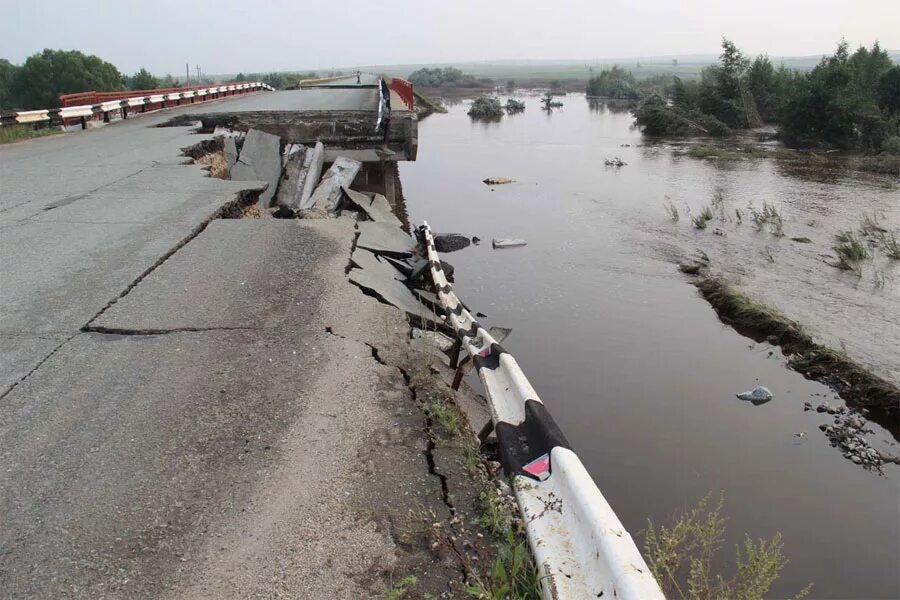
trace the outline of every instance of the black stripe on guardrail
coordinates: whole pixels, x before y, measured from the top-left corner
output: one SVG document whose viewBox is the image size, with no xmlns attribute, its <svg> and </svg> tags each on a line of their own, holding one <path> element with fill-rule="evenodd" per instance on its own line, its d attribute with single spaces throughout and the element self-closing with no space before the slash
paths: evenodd
<svg viewBox="0 0 900 600">
<path fill-rule="evenodd" d="M 554 447 L 571 448 L 570 444 L 542 402 L 530 399 L 525 401 L 525 420 L 517 426 L 503 421 L 497 423 L 495 427 L 503 468 L 508 475 L 522 475 L 539 481 L 547 477 L 538 477 L 523 468 L 546 454 L 550 472 L 553 466 L 549 463 L 549 454 Z"/>
<path fill-rule="evenodd" d="M 472 324 L 468 330 L 461 328 L 457 329 L 457 335 L 461 340 L 465 335 L 473 339 L 477 334 L 477 332 L 480 326 L 477 321 L 473 321 Z"/>
<path fill-rule="evenodd" d="M 447 293 L 451 292 L 452 290 L 452 286 L 448 284 L 441 286 L 435 286 L 435 288 L 438 292 Z"/>
<path fill-rule="evenodd" d="M 430 263 L 431 267 L 438 271 L 443 271 L 443 268 L 439 261 L 435 261 L 431 260 Z"/>
<path fill-rule="evenodd" d="M 476 369 L 486 369 L 495 370 L 499 365 L 500 355 L 506 352 L 501 345 L 495 342 L 489 348 L 488 353 L 484 355 L 476 354 L 473 358 L 473 363 Z"/>
</svg>

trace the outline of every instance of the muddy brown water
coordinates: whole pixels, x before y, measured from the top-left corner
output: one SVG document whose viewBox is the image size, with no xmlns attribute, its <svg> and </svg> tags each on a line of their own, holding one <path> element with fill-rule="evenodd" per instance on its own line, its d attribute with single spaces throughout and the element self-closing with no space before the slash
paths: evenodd
<svg viewBox="0 0 900 600">
<path fill-rule="evenodd" d="M 660 523 L 709 493 L 724 492 L 729 533 L 722 555 L 730 562 L 743 533 L 762 538 L 781 531 L 789 563 L 770 596 L 787 598 L 812 581 L 814 598 L 900 598 L 900 468 L 886 464 L 884 477 L 860 468 L 831 447 L 817 425 L 831 421 L 827 415 L 803 411 L 803 401 L 841 403 L 830 389 L 789 370 L 779 350 L 747 339 L 723 324 L 675 264 L 702 249 L 717 268 L 804 324 L 821 340 L 844 345 L 853 356 L 896 382 L 900 341 L 900 270 L 879 256 L 858 275 L 839 272 L 824 263 L 835 230 L 853 227 L 863 208 L 895 228 L 900 224 L 900 193 L 885 179 L 787 169 L 771 160 L 720 164 L 679 155 L 679 146 L 645 143 L 627 111 L 570 94 L 551 115 L 540 110 L 537 96 L 526 96 L 527 111 L 490 124 L 470 121 L 466 101 L 421 121 L 419 161 L 401 164 L 401 179 L 411 222 L 427 220 L 434 230 L 480 236 L 482 243 L 444 257 L 456 266 L 456 291 L 469 306 L 488 315 L 486 322 L 514 328 L 504 347 L 512 352 L 626 527 L 639 540 L 648 518 Z M 686 207 L 697 213 L 719 190 L 729 211 L 766 200 L 777 204 L 784 215 L 786 236 L 781 239 L 726 218 L 701 231 L 692 229 Z M 758 382 L 774 391 L 774 401 L 758 406 L 736 399 L 735 393 L 752 388 Z M 492 237 L 524 237 L 527 247 L 493 251 Z M 892 437 L 876 425 L 873 446 L 898 452 Z M 516 183 L 490 188 L 480 181 L 489 176 L 511 177 Z M 683 214 L 674 224 L 662 207 L 668 198 Z M 629 164 L 620 168 L 605 167 L 603 160 L 617 156 Z M 813 244 L 790 243 L 789 236 L 811 237 Z"/>
</svg>

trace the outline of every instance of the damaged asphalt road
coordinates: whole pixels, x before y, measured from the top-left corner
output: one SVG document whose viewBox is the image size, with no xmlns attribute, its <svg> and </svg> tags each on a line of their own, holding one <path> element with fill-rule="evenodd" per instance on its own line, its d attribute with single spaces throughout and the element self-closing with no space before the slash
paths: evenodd
<svg viewBox="0 0 900 600">
<path fill-rule="evenodd" d="M 163 156 L 197 138 L 184 128 L 144 129 L 160 146 L 149 149 L 147 165 L 126 152 L 109 158 L 109 182 L 81 192 L 72 202 L 58 203 L 69 194 L 48 178 L 19 200 L 0 205 L 3 249 L 3 312 L 1 322 L 3 394 L 0 416 L 0 597 L 207 598 L 242 597 L 343 598 L 377 597 L 404 575 L 416 573 L 423 589 L 436 593 L 461 589 L 466 576 L 454 554 L 435 553 L 420 528 L 420 520 L 450 522 L 450 492 L 471 500 L 474 491 L 443 473 L 460 472 L 458 455 L 435 443 L 403 366 L 411 360 L 405 314 L 361 293 L 346 274 L 356 229 L 350 217 L 315 221 L 215 219 L 244 190 L 259 185 L 204 178 L 200 169 Z M 40 154 L 27 145 L 3 150 L 3 167 L 17 163 L 23 173 L 37 160 L 57 160 L 60 170 L 104 135 L 113 148 L 119 133 L 153 121 L 147 118 L 88 133 L 77 147 L 69 139 L 47 140 L 57 152 Z"/>
</svg>

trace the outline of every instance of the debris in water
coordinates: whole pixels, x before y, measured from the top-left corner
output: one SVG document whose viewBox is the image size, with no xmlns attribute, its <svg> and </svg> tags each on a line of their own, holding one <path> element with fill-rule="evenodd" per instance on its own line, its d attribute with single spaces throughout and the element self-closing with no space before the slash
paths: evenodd
<svg viewBox="0 0 900 600">
<path fill-rule="evenodd" d="M 480 242 L 481 241 L 479 237 L 475 236 L 473 236 L 471 240 L 474 245 L 478 245 Z"/>
<path fill-rule="evenodd" d="M 773 399 L 773 394 L 768 388 L 761 386 L 756 386 L 753 390 L 747 391 L 736 395 L 739 399 L 752 402 L 755 405 L 760 405 L 770 401 Z"/>
<path fill-rule="evenodd" d="M 487 185 L 499 185 L 512 183 L 513 181 L 512 179 L 505 177 L 488 177 L 482 181 Z"/>
<path fill-rule="evenodd" d="M 521 239 L 503 238 L 494 238 L 492 241 L 493 248 L 506 248 L 513 247 L 524 246 L 528 243 L 526 241 Z"/>
<path fill-rule="evenodd" d="M 469 246 L 471 242 L 469 238 L 457 233 L 448 233 L 446 234 L 435 234 L 433 237 L 435 248 L 439 253 L 452 252 L 463 249 Z"/>
<path fill-rule="evenodd" d="M 698 275 L 703 265 L 697 264 L 679 264 L 679 270 L 683 273 L 691 275 Z"/>
<path fill-rule="evenodd" d="M 604 162 L 606 166 L 619 167 L 625 166 L 628 164 L 622 160 L 618 157 L 616 157 L 612 159 L 606 159 Z"/>
</svg>

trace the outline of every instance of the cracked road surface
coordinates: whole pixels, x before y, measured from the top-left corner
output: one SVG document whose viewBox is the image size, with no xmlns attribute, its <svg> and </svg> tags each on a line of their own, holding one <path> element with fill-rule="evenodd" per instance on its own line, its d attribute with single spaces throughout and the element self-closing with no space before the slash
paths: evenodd
<svg viewBox="0 0 900 600">
<path fill-rule="evenodd" d="M 0 597 L 170 598 L 356 598 L 376 596 L 414 560 L 442 585 L 460 576 L 457 567 L 433 558 L 425 549 L 400 544 L 406 513 L 419 508 L 446 519 L 440 479 L 429 472 L 422 415 L 396 364 L 408 330 L 403 314 L 361 294 L 345 277 L 354 231 L 353 221 L 210 220 L 246 184 L 206 179 L 198 167 L 182 165 L 177 149 L 201 139 L 182 128 L 147 129 L 148 117 L 77 135 L 0 149 L 2 273 L 0 439 Z"/>
</svg>

